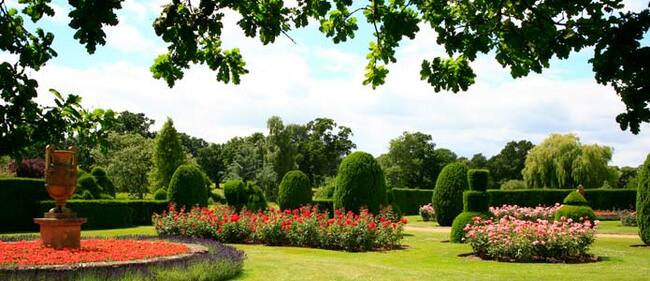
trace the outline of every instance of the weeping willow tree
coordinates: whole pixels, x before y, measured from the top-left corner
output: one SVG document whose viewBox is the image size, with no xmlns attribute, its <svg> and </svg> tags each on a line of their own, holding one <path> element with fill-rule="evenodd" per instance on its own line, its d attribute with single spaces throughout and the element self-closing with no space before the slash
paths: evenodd
<svg viewBox="0 0 650 281">
<path fill-rule="evenodd" d="M 597 145 L 585 145 L 581 144 L 579 138 L 573 134 L 552 134 L 541 143 L 530 150 L 526 158 L 525 166 L 522 172 L 527 186 L 535 188 L 570 188 L 581 184 L 588 188 L 595 188 L 599 187 L 606 181 L 613 181 L 613 175 L 608 164 L 612 156 L 612 150 L 610 147 Z"/>
</svg>

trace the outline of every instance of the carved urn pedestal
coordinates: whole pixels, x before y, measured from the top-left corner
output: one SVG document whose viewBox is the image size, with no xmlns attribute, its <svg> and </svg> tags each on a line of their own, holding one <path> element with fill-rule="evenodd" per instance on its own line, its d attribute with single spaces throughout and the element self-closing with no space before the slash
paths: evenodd
<svg viewBox="0 0 650 281">
<path fill-rule="evenodd" d="M 55 249 L 72 248 L 80 248 L 80 237 L 81 225 L 86 222 L 86 218 L 78 218 L 75 213 L 64 206 L 67 201 L 75 191 L 77 182 L 77 169 L 78 161 L 77 156 L 78 150 L 76 147 L 72 147 L 67 150 L 57 150 L 52 146 L 48 145 L 46 149 L 45 164 L 45 186 L 48 193 L 55 201 L 56 206 L 44 214 L 44 218 L 35 218 L 34 222 L 40 226 L 40 234 L 42 242 L 45 247 L 50 247 Z"/>
</svg>

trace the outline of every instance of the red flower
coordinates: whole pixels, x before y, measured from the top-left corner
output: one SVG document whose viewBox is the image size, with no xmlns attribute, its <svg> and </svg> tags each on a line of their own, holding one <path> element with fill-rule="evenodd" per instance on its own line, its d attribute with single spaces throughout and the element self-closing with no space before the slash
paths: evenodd
<svg viewBox="0 0 650 281">
<path fill-rule="evenodd" d="M 377 227 L 376 223 L 372 222 L 371 221 L 368 225 L 368 228 L 371 230 L 375 229 Z"/>
<path fill-rule="evenodd" d="M 233 222 L 237 222 L 240 218 L 238 214 L 232 214 L 230 218 L 230 221 Z"/>
</svg>

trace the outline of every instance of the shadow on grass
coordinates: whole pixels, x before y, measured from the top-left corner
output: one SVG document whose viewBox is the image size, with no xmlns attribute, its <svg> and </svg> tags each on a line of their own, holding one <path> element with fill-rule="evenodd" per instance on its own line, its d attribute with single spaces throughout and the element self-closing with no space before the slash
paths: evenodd
<svg viewBox="0 0 650 281">
<path fill-rule="evenodd" d="M 611 259 L 605 256 L 587 256 L 574 259 L 566 260 L 560 260 L 548 259 L 540 260 L 524 261 L 520 261 L 512 259 L 494 259 L 481 257 L 472 252 L 467 253 L 462 253 L 457 255 L 458 257 L 465 258 L 470 260 L 487 261 L 493 261 L 507 263 L 530 264 L 577 264 L 594 263 L 604 261 L 610 261 Z"/>
</svg>

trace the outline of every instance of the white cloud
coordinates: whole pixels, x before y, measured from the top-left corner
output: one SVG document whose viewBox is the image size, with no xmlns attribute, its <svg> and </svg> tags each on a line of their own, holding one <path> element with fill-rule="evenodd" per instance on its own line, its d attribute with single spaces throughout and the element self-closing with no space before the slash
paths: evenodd
<svg viewBox="0 0 650 281">
<path fill-rule="evenodd" d="M 107 46 L 123 52 L 150 52 L 153 50 L 162 48 L 158 46 L 152 41 L 145 37 L 138 29 L 122 19 L 121 19 L 119 24 L 115 26 L 106 27 L 107 41 Z"/>
</svg>

